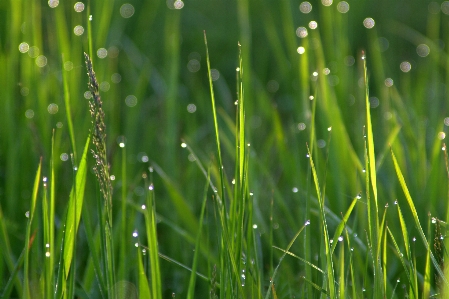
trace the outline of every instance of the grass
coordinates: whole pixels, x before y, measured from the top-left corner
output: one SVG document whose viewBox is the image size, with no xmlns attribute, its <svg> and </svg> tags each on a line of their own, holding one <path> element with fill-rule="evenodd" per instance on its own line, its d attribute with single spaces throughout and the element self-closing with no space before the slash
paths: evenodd
<svg viewBox="0 0 449 299">
<path fill-rule="evenodd" d="M 6 298 L 292 298 L 445 298 L 449 284 L 448 280 L 446 227 L 449 215 L 449 171 L 445 137 L 449 122 L 447 112 L 449 18 L 447 3 L 411 1 L 404 7 L 397 1 L 334 3 L 328 7 L 319 1 L 311 1 L 312 10 L 305 14 L 308 4 L 292 2 L 250 1 L 223 2 L 209 1 L 176 2 L 182 9 L 156 2 L 85 2 L 83 11 L 75 12 L 73 4 L 17 1 L 1 3 L 0 50 L 2 105 L 0 112 L 0 297 Z M 373 28 L 366 25 L 369 17 L 376 21 Z"/>
</svg>

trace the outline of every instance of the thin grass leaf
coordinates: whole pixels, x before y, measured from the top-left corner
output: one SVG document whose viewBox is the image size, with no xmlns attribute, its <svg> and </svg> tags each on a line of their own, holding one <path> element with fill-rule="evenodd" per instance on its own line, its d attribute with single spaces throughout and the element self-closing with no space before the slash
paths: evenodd
<svg viewBox="0 0 449 299">
<path fill-rule="evenodd" d="M 325 271 L 324 271 L 317 266 L 313 264 L 307 260 L 298 256 L 295 254 L 287 250 L 285 250 L 279 247 L 273 245 L 272 247 L 281 251 L 295 258 L 296 258 L 307 265 L 316 270 L 320 272 L 325 275 L 326 274 Z"/>
<path fill-rule="evenodd" d="M 155 210 L 154 193 L 152 190 L 149 190 L 147 194 L 147 206 L 145 214 L 145 225 L 147 234 L 147 238 L 149 254 L 150 262 L 151 284 L 151 288 L 152 298 L 157 299 L 162 299 L 162 290 L 159 261 L 158 252 L 159 254 L 157 235 Z"/>
<path fill-rule="evenodd" d="M 436 270 L 440 276 L 446 288 L 449 288 L 449 283 L 433 254 L 430 250 L 429 246 L 430 247 L 419 221 L 418 214 L 407 186 L 404 177 L 394 154 L 391 148 L 391 153 L 395 170 L 399 181 L 403 191 L 409 207 L 412 213 L 414 219 L 415 225 L 418 231 L 426 249 L 430 252 L 430 256 Z"/>
<path fill-rule="evenodd" d="M 398 216 L 401 228 L 402 233 L 402 237 L 404 241 L 406 256 L 409 261 L 411 260 L 411 255 L 409 245 L 409 238 L 406 225 L 400 207 L 399 203 L 396 204 L 397 208 Z"/>
<path fill-rule="evenodd" d="M 30 251 L 34 238 L 31 234 L 31 227 L 34 216 L 35 209 L 37 200 L 37 196 L 39 187 L 41 173 L 42 161 L 41 157 L 38 167 L 35 178 L 32 195 L 31 201 L 31 205 L 30 209 L 27 213 L 28 220 L 26 229 L 25 240 L 25 246 L 24 269 L 24 275 L 23 294 L 24 298 L 31 298 L 30 288 L 29 283 L 30 279 L 29 275 L 30 267 Z"/>
<path fill-rule="evenodd" d="M 396 250 L 397 254 L 397 255 L 403 266 L 403 268 L 406 274 L 406 276 L 409 282 L 413 292 L 412 291 L 413 298 L 418 298 L 417 295 L 417 289 L 415 288 L 414 281 L 410 272 L 409 266 L 403 257 L 403 253 L 401 252 L 392 232 L 391 231 L 387 225 L 387 230 L 392 240 Z"/>
<path fill-rule="evenodd" d="M 20 270 L 23 264 L 26 251 L 26 248 L 24 248 L 21 253 L 14 267 L 8 280 L 8 281 L 4 287 L 3 292 L 0 297 L 1 298 L 9 298 L 11 292 L 14 286 L 15 283 L 16 285 L 17 293 L 22 294 L 23 290 L 22 288 L 18 288 L 17 285 L 20 281 L 18 277 L 19 270 Z"/>
<path fill-rule="evenodd" d="M 430 253 L 430 249 L 427 249 L 426 252 L 425 265 L 425 269 L 423 275 L 424 276 L 422 290 L 422 298 L 429 298 L 430 294 L 431 284 L 431 268 Z M 431 228 L 431 219 L 430 215 L 429 215 L 427 223 L 428 230 L 428 234 L 427 234 L 430 238 L 431 234 L 430 230 Z"/>
<path fill-rule="evenodd" d="M 209 187 L 209 185 L 210 175 L 208 171 L 208 179 L 205 186 L 201 211 L 199 223 L 199 229 L 196 240 L 193 260 L 192 265 L 192 272 L 190 278 L 189 285 L 187 293 L 187 298 L 189 299 L 193 299 L 194 297 L 195 286 L 196 276 L 196 271 L 198 264 L 198 258 L 201 236 L 201 232 L 203 224 L 205 208 L 206 208 L 207 196 L 207 191 Z"/>
<path fill-rule="evenodd" d="M 328 289 L 329 295 L 331 299 L 337 298 L 335 290 L 334 270 L 333 267 L 332 257 L 330 249 L 329 235 L 326 220 L 326 216 L 324 206 L 324 199 L 321 194 L 320 189 L 318 178 L 313 160 L 312 155 L 308 148 L 308 152 L 312 174 L 319 203 L 320 207 L 320 217 L 323 233 L 324 240 L 324 245 L 325 249 L 324 250 L 326 258 L 326 269 Z"/>
<path fill-rule="evenodd" d="M 328 294 L 325 289 L 314 283 L 306 278 L 307 277 L 302 276 L 302 277 L 299 278 L 303 280 L 306 282 L 314 288 L 324 295 L 326 295 L 327 297 Z"/>
<path fill-rule="evenodd" d="M 307 225 L 309 225 L 309 221 L 307 221 L 305 225 L 302 226 L 299 230 L 294 236 L 290 242 L 285 250 L 279 249 L 282 250 L 284 252 L 280 259 L 278 264 L 273 272 L 273 274 L 271 278 L 270 279 L 270 284 L 267 292 L 264 298 L 267 299 L 269 298 L 271 286 L 272 286 L 276 277 L 278 271 L 283 260 L 287 254 L 297 238 Z"/>
<path fill-rule="evenodd" d="M 330 253 L 333 254 L 337 244 L 338 243 L 334 241 L 337 240 L 343 231 L 346 224 L 350 216 L 355 205 L 359 199 L 359 195 L 357 195 L 353 200 L 350 205 L 343 218 L 338 225 L 335 231 L 333 238 L 334 242 L 332 244 Z"/>
<path fill-rule="evenodd" d="M 339 292 L 339 298 L 346 298 L 346 294 L 345 275 L 345 258 L 344 243 L 342 243 L 340 247 L 339 260 L 339 277 L 339 286 L 338 284 Z M 335 239 L 334 243 L 340 243 L 342 242 L 337 242 Z"/>
</svg>

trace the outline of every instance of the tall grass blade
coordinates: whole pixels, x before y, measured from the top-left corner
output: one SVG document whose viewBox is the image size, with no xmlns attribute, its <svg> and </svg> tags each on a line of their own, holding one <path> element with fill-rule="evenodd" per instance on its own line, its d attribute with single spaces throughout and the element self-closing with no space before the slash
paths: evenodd
<svg viewBox="0 0 449 299">
<path fill-rule="evenodd" d="M 34 216 L 39 186 L 41 174 L 42 158 L 39 163 L 38 168 L 36 174 L 34 183 L 30 209 L 27 213 L 28 220 L 26 229 L 25 240 L 25 246 L 24 269 L 24 275 L 23 294 L 23 298 L 31 298 L 30 287 L 29 283 L 30 281 L 29 273 L 30 271 L 30 251 L 35 235 L 31 236 L 31 227 Z"/>
<path fill-rule="evenodd" d="M 88 136 L 80 162 L 76 174 L 75 186 L 72 187 L 70 194 L 66 221 L 65 225 L 64 248 L 64 254 L 63 252 L 64 261 L 65 277 L 67 278 L 70 270 L 73 256 L 73 247 L 77 233 L 84 200 L 84 194 L 87 172 L 87 157 L 90 141 L 90 136 Z"/>
<path fill-rule="evenodd" d="M 187 298 L 189 299 L 193 299 L 194 297 L 195 286 L 196 278 L 196 271 L 198 264 L 198 259 L 201 236 L 202 227 L 204 218 L 204 214 L 206 206 L 207 198 L 207 191 L 209 187 L 209 185 L 210 175 L 208 171 L 208 179 L 204 190 L 203 201 L 201 209 L 201 211 L 199 223 L 199 228 L 195 245 L 195 249 L 194 254 L 192 265 L 192 272 L 190 278 L 189 285 L 187 293 Z"/>
<path fill-rule="evenodd" d="M 139 294 L 140 298 L 146 298 L 151 299 L 152 297 L 152 293 L 151 293 L 149 285 L 147 276 L 145 272 L 145 268 L 142 261 L 142 254 L 140 246 L 137 248 L 138 262 L 137 260 L 138 266 L 138 276 Z"/>
<path fill-rule="evenodd" d="M 151 284 L 151 290 L 152 298 L 157 299 L 162 299 L 162 288 L 158 253 L 159 253 L 157 236 L 156 221 L 156 215 L 154 197 L 154 193 L 152 189 L 150 189 L 147 194 L 147 202 L 145 214 L 145 225 L 147 234 L 147 238 L 149 253 L 150 262 Z"/>
<path fill-rule="evenodd" d="M 325 211 L 324 199 L 321 193 L 319 182 L 316 170 L 310 150 L 308 148 L 308 152 L 313 179 L 318 200 L 319 203 L 320 213 L 321 229 L 323 230 L 324 246 L 324 250 L 326 261 L 326 266 L 327 282 L 328 292 L 331 299 L 337 298 L 335 288 L 334 271 L 333 267 L 332 254 L 330 250 L 330 244 Z"/>
</svg>

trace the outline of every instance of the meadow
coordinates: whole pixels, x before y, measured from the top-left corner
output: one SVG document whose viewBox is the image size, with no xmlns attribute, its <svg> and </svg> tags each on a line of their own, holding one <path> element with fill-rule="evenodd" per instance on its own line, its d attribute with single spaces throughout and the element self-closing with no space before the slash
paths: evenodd
<svg viewBox="0 0 449 299">
<path fill-rule="evenodd" d="M 449 215 L 449 162 L 445 140 L 449 125 L 449 1 L 350 1 L 220 1 L 216 0 L 160 1 L 86 1 L 0 1 L 0 274 L 0 298 L 440 298 L 446 298 L 449 291 L 446 228 Z"/>
</svg>

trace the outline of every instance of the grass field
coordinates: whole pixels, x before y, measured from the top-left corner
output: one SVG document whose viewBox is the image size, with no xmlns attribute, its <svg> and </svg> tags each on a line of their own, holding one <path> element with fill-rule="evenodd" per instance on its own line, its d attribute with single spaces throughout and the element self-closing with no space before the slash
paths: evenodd
<svg viewBox="0 0 449 299">
<path fill-rule="evenodd" d="M 309 1 L 134 1 L 97 1 L 85 2 L 7 0 L 0 2 L 0 298 L 445 298 L 449 292 L 446 227 L 449 215 L 449 162 L 445 140 L 449 125 L 449 1 Z"/>
</svg>

